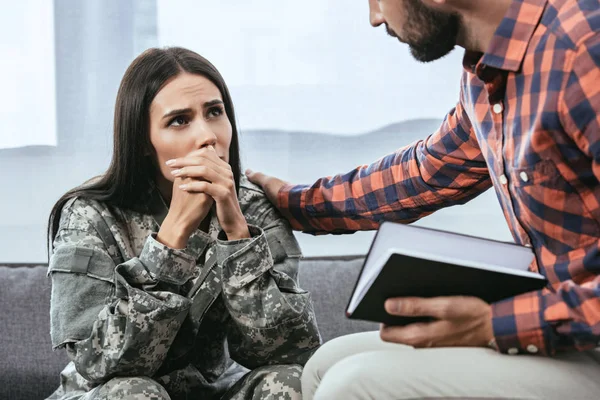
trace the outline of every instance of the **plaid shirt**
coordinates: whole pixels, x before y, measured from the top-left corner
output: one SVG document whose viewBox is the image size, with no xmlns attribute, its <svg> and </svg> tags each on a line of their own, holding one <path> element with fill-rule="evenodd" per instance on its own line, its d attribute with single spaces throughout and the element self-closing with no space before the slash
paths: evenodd
<svg viewBox="0 0 600 400">
<path fill-rule="evenodd" d="M 600 344 L 600 0 L 515 0 L 498 28 L 486 54 L 466 52 L 459 103 L 446 117 L 439 130 L 426 139 L 401 149 L 369 165 L 361 166 L 346 174 L 320 179 L 311 186 L 285 186 L 278 194 L 278 206 L 296 229 L 315 234 L 375 229 L 385 220 L 409 223 L 444 207 L 465 203 L 493 185 L 516 243 L 533 246 L 537 259 L 530 269 L 543 273 L 550 282 L 547 289 L 518 296 L 492 305 L 494 334 L 500 351 L 512 354 L 523 353 L 553 354 L 558 351 L 592 349 Z"/>
</svg>

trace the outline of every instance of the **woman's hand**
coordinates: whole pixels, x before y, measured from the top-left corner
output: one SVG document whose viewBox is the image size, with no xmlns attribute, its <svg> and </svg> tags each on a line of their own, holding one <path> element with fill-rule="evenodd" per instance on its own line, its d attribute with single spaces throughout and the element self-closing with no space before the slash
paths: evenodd
<svg viewBox="0 0 600 400">
<path fill-rule="evenodd" d="M 185 157 L 176 159 L 168 165 L 173 169 L 172 174 L 184 182 L 173 188 L 192 195 L 209 195 L 216 204 L 217 217 L 220 225 L 230 241 L 250 237 L 247 224 L 239 205 L 232 169 L 226 161 L 220 159 L 212 146 L 208 146 L 192 152 Z"/>
<path fill-rule="evenodd" d="M 213 198 L 203 193 L 190 193 L 180 190 L 179 186 L 183 184 L 189 183 L 191 179 L 176 178 L 174 181 L 171 200 L 168 213 L 160 228 L 157 236 L 157 240 L 170 248 L 181 249 L 185 248 L 190 236 L 199 226 L 204 219 L 208 214 L 214 202 Z"/>
</svg>

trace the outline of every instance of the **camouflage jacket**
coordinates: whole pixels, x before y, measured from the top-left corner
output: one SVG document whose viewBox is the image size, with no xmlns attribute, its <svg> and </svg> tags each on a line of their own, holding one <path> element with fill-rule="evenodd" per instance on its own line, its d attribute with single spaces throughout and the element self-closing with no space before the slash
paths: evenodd
<svg viewBox="0 0 600 400">
<path fill-rule="evenodd" d="M 276 211 L 259 188 L 244 180 L 241 185 L 239 200 L 252 238 L 226 242 L 213 212 L 208 234 L 198 230 L 191 235 L 186 250 L 171 249 L 156 241 L 156 233 L 168 210 L 158 193 L 153 193 L 147 214 L 111 208 L 102 203 L 79 198 L 69 201 L 63 209 L 48 272 L 52 280 L 51 311 L 51 337 L 54 348 L 65 348 L 71 361 L 61 374 L 61 386 L 52 398 L 67 397 L 75 392 L 86 391 L 117 376 L 149 376 L 162 384 L 173 397 L 185 397 L 185 393 L 203 394 L 202 398 L 217 398 L 250 369 L 271 364 L 304 364 L 321 342 L 309 293 L 298 287 L 297 278 L 300 249 L 287 222 Z"/>
</svg>

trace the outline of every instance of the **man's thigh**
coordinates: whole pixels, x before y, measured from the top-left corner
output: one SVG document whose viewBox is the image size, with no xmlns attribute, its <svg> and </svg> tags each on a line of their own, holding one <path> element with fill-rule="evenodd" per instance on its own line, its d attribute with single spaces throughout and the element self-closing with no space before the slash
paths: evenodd
<svg viewBox="0 0 600 400">
<path fill-rule="evenodd" d="M 303 379 L 303 389 L 305 398 L 325 399 L 381 399 L 454 398 L 479 399 L 591 399 L 600 398 L 600 358 L 597 352 L 564 354 L 554 358 L 535 356 L 511 356 L 500 354 L 488 349 L 470 348 L 413 349 L 409 347 L 382 342 L 376 333 L 350 336 L 328 346 L 322 354 L 316 353 L 313 365 L 307 365 Z"/>
<path fill-rule="evenodd" d="M 336 338 L 322 345 L 308 361 L 304 368 L 302 378 L 302 391 L 304 399 L 311 399 L 325 374 L 331 367 L 339 362 L 343 359 L 354 355 L 372 351 L 414 351 L 413 347 L 396 344 L 381 341 L 378 330 L 372 332 L 365 332 L 347 335 Z"/>
</svg>

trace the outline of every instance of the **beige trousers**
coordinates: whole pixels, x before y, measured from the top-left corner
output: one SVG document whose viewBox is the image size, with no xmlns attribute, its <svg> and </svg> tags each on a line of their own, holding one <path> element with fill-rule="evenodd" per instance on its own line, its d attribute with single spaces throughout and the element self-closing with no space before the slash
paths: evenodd
<svg viewBox="0 0 600 400">
<path fill-rule="evenodd" d="M 562 354 L 553 358 L 525 355 L 505 355 L 486 348 L 459 348 L 415 349 L 411 347 L 383 342 L 379 337 L 379 332 L 367 332 L 340 337 L 324 344 L 307 363 L 303 371 L 302 382 L 303 399 L 334 400 L 375 399 L 379 400 L 422 399 L 521 399 L 600 400 L 600 350 Z"/>
</svg>

